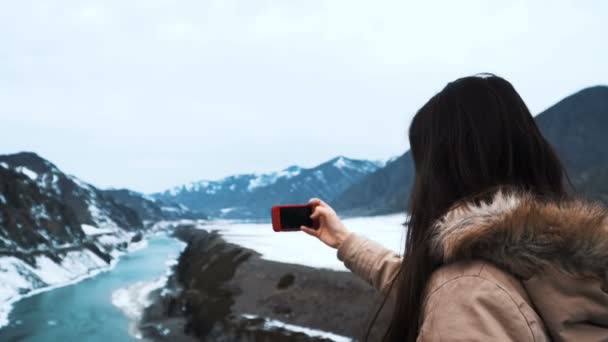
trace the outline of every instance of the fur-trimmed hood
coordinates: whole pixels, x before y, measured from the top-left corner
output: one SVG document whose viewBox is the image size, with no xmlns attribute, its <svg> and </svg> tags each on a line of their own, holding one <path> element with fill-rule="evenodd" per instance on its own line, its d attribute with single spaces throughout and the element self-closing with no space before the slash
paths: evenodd
<svg viewBox="0 0 608 342">
<path fill-rule="evenodd" d="M 452 209 L 434 225 L 431 243 L 431 254 L 446 263 L 469 259 L 482 259 L 494 264 L 524 280 L 550 267 L 577 276 L 598 279 L 602 284 L 605 291 L 608 287 L 608 211 L 606 207 L 578 200 L 554 201 L 543 201 L 530 194 L 500 191 L 496 193 L 491 201 L 487 202 L 463 204 Z"/>
</svg>

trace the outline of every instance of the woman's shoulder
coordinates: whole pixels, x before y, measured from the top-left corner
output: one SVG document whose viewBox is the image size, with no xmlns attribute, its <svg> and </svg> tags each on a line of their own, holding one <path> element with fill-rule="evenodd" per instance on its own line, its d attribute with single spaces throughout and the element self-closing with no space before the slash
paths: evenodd
<svg viewBox="0 0 608 342">
<path fill-rule="evenodd" d="M 466 260 L 443 265 L 434 272 L 427 287 L 427 296 L 429 296 L 434 292 L 449 283 L 456 282 L 462 278 L 475 282 L 487 282 L 496 285 L 498 289 L 502 289 L 508 292 L 513 292 L 525 298 L 526 293 L 522 283 L 516 277 L 492 264 L 482 260 Z"/>
<path fill-rule="evenodd" d="M 437 334 L 450 334 L 454 332 L 464 339 L 476 340 L 482 336 L 490 336 L 495 339 L 502 340 L 540 341 L 547 340 L 544 324 L 534 309 L 521 282 L 514 276 L 490 263 L 478 260 L 456 262 L 444 265 L 435 271 L 427 287 L 424 308 L 423 336 L 432 337 L 427 339 L 434 340 Z"/>
</svg>

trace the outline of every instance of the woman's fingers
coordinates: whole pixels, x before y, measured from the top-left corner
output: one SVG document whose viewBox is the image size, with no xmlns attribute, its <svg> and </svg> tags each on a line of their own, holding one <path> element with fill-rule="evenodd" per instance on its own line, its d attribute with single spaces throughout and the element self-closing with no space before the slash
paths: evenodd
<svg viewBox="0 0 608 342">
<path fill-rule="evenodd" d="M 301 226 L 300 229 L 306 233 L 313 236 L 318 237 L 318 231 L 315 229 L 310 228 L 305 226 Z"/>
<path fill-rule="evenodd" d="M 310 216 L 313 220 L 317 219 L 322 216 L 326 216 L 327 214 L 327 208 L 321 206 L 317 206 L 314 210 L 311 216 Z"/>
<path fill-rule="evenodd" d="M 312 206 L 320 205 L 321 201 L 320 199 L 316 198 L 312 198 L 309 200 L 309 204 L 314 205 Z"/>
<path fill-rule="evenodd" d="M 320 199 L 318 198 L 312 198 L 311 200 L 310 198 L 309 204 L 313 205 L 314 206 L 329 207 L 329 205 Z"/>
</svg>

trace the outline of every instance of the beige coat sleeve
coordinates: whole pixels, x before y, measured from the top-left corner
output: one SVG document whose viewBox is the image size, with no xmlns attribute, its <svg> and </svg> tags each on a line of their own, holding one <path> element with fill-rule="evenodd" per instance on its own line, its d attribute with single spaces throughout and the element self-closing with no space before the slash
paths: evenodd
<svg viewBox="0 0 608 342">
<path fill-rule="evenodd" d="M 494 282 L 486 279 L 474 276 L 462 276 L 450 280 L 439 286 L 432 292 L 427 297 L 423 322 L 418 339 L 419 342 L 434 341 L 535 341 L 534 335 L 525 317 L 515 301 L 507 291 Z"/>
<path fill-rule="evenodd" d="M 393 280 L 397 274 L 401 264 L 401 257 L 396 253 L 375 242 L 353 233 L 351 233 L 338 249 L 338 259 L 344 262 L 345 266 L 355 274 L 365 280 L 376 289 L 384 293 L 388 290 Z"/>
</svg>

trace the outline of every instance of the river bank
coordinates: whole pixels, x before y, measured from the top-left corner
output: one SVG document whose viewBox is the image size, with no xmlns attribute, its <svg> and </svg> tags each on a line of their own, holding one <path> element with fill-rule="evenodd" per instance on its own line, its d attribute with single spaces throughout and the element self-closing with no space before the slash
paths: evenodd
<svg viewBox="0 0 608 342">
<path fill-rule="evenodd" d="M 133 333 L 130 317 L 124 314 L 121 307 L 115 302 L 121 298 L 116 296 L 134 284 L 141 283 L 163 285 L 162 281 L 166 276 L 167 265 L 175 261 L 185 244 L 160 233 L 147 236 L 142 246 L 146 246 L 122 255 L 119 262 L 115 263 L 108 273 L 107 270 L 68 286 L 63 286 L 24 298 L 15 303 L 9 317 L 11 322 L 0 330 L 0 341 L 22 341 L 35 342 L 58 341 L 104 341 L 131 342 L 137 340 Z M 149 288 L 138 291 L 144 294 Z"/>
<path fill-rule="evenodd" d="M 372 315 L 378 307 L 382 297 L 367 284 L 350 273 L 266 260 L 255 251 L 226 241 L 217 233 L 199 229 L 182 227 L 176 231 L 176 236 L 188 244 L 178 259 L 177 264 L 165 287 L 152 292 L 149 305 L 142 314 L 139 329 L 146 338 L 163 341 L 346 341 L 361 338 L 366 331 Z M 372 332 L 371 340 L 377 340 L 387 323 L 388 306 L 381 314 Z"/>
<path fill-rule="evenodd" d="M 67 245 L 50 250 L 35 250 L 4 255 L 0 257 L 0 329 L 10 323 L 8 318 L 14 304 L 21 300 L 38 294 L 74 284 L 102 273 L 114 269 L 121 256 L 145 247 L 147 243 L 140 233 L 125 232 L 119 229 L 93 229 L 100 232 L 90 232 L 93 227 L 89 228 L 91 242 L 76 246 Z"/>
</svg>

